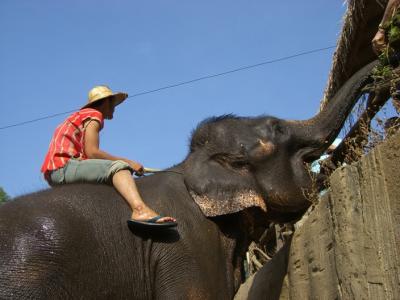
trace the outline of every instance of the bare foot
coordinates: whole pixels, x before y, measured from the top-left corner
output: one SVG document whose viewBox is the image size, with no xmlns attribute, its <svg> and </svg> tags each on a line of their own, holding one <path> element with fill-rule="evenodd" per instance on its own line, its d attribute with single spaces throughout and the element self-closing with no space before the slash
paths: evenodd
<svg viewBox="0 0 400 300">
<path fill-rule="evenodd" d="M 155 217 L 159 215 L 160 214 L 158 214 L 149 208 L 137 207 L 133 212 L 131 218 L 134 220 L 142 221 L 150 219 Z M 175 222 L 176 222 L 176 219 L 168 216 L 164 217 L 163 217 L 157 220 L 156 223 Z"/>
</svg>

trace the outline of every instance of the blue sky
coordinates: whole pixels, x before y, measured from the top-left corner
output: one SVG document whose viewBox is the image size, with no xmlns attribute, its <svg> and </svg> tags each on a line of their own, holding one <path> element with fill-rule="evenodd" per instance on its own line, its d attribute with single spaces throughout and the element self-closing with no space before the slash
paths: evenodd
<svg viewBox="0 0 400 300">
<path fill-rule="evenodd" d="M 0 84 L 2 109 L 0 127 L 7 125 L 77 108 L 85 104 L 88 92 L 94 85 L 107 84 L 114 90 L 134 94 L 207 75 L 286 56 L 313 49 L 336 45 L 345 8 L 342 1 L 321 0 L 291 1 L 133 1 L 124 0 L 104 1 L 85 0 L 55 1 L 1 0 L 0 5 Z M 267 114 L 289 119 L 304 119 L 312 117 L 317 111 L 331 65 L 333 49 L 317 53 L 142 96 L 129 99 L 118 107 L 112 121 L 107 121 L 101 135 L 101 148 L 113 154 L 136 160 L 148 167 L 165 168 L 182 161 L 186 155 L 191 132 L 201 120 L 207 117 L 229 113 L 245 116 Z M 39 171 L 54 129 L 66 116 L 59 117 L 0 131 L 1 146 L 0 151 L 1 163 L 0 184 L 9 195 L 16 196 L 48 187 Z"/>
</svg>

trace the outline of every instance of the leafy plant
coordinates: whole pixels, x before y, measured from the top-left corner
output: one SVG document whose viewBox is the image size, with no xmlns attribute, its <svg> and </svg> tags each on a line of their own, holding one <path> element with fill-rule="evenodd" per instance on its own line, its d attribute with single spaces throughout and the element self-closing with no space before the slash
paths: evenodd
<svg viewBox="0 0 400 300">
<path fill-rule="evenodd" d="M 3 189 L 3 188 L 0 187 L 0 204 L 4 203 L 5 202 L 10 198 L 7 194 Z"/>
</svg>

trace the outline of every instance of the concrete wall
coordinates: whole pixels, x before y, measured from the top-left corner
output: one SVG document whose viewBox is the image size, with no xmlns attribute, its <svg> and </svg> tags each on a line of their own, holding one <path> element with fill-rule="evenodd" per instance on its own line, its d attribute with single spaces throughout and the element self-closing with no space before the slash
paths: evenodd
<svg viewBox="0 0 400 300">
<path fill-rule="evenodd" d="M 337 169 L 330 178 L 331 186 L 330 191 L 321 198 L 319 203 L 308 212 L 296 226 L 296 230 L 290 246 L 286 276 L 282 282 L 281 299 L 400 299 L 400 133 L 377 147 L 357 163 Z M 264 291 L 267 284 L 264 279 L 269 277 L 259 271 L 253 279 L 253 283 L 248 292 L 248 299 L 271 299 L 271 293 Z M 282 273 L 280 269 L 287 267 L 282 263 L 269 270 L 273 274 Z M 259 292 L 263 285 L 264 289 L 262 298 Z"/>
<path fill-rule="evenodd" d="M 321 201 L 298 225 L 292 241 L 288 269 L 289 299 L 400 299 L 400 159 L 400 134 L 377 147 L 360 161 L 350 166 L 339 168 L 331 177 L 331 190 Z"/>
</svg>

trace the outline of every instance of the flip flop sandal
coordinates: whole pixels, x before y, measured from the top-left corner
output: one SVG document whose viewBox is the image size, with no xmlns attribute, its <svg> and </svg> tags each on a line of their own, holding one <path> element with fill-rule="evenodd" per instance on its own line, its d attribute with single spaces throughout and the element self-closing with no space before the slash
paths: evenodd
<svg viewBox="0 0 400 300">
<path fill-rule="evenodd" d="M 158 216 L 145 220 L 139 220 L 131 219 L 127 221 L 128 225 L 131 225 L 136 227 L 149 228 L 167 228 L 176 227 L 178 223 L 174 222 L 167 222 L 157 223 L 158 220 L 164 217 L 159 215 Z"/>
</svg>

